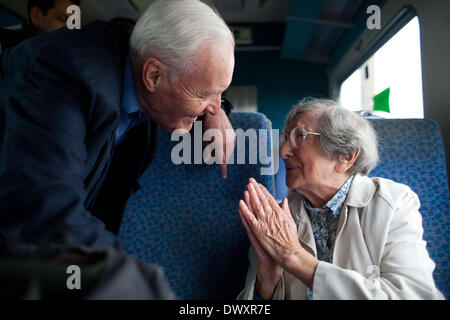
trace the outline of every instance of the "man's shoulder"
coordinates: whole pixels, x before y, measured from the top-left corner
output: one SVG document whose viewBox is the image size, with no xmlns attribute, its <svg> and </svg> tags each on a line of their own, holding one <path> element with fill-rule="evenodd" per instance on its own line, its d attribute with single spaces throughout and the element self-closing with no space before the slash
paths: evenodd
<svg viewBox="0 0 450 320">
<path fill-rule="evenodd" d="M 72 64 L 77 68 L 84 65 L 90 65 L 100 67 L 107 64 L 117 65 L 117 62 L 122 60 L 128 51 L 128 44 L 129 38 L 132 28 L 130 25 L 101 21 L 95 21 L 78 30 L 74 29 L 72 30 L 65 28 L 27 39 L 15 47 L 10 49 L 2 55 L 3 67 L 8 68 L 5 64 L 16 67 L 26 65 L 28 67 L 42 62 L 61 65 L 69 69 Z M 22 63 L 25 61 L 29 62 L 26 64 Z M 15 64 L 16 60 L 20 65 Z"/>
<path fill-rule="evenodd" d="M 129 38 L 131 34 L 133 26 L 129 24 L 107 21 L 96 20 L 87 25 L 82 27 L 79 29 L 72 29 L 65 28 L 55 31 L 55 36 L 61 38 L 57 40 L 65 39 L 69 44 L 77 46 L 75 41 L 80 40 L 90 44 L 93 46 L 98 45 L 108 46 L 106 45 L 114 46 L 120 43 L 124 43 L 128 45 Z M 58 36 L 56 36 L 57 32 L 59 32 Z"/>
<path fill-rule="evenodd" d="M 31 38 L 13 48 L 9 49 L 0 56 L 0 62 L 1 78 L 8 82 L 13 79 L 22 79 L 27 83 L 35 82 L 39 78 L 40 86 L 52 87 L 55 82 L 69 83 L 83 92 L 107 97 L 108 101 L 115 101 L 116 95 L 120 95 L 122 88 L 124 61 L 128 53 L 128 44 L 131 28 L 119 23 L 96 21 L 78 30 L 70 30 L 66 28 Z"/>
<path fill-rule="evenodd" d="M 121 55 L 128 50 L 128 44 L 131 30 L 124 25 L 111 22 L 101 21 L 97 20 L 78 30 L 74 29 L 72 30 L 65 28 L 43 35 L 41 39 L 35 38 L 33 44 L 37 47 L 50 47 L 57 52 L 59 47 L 69 54 L 73 58 L 82 57 L 89 61 L 97 61 L 97 59 L 106 58 L 115 55 Z"/>
</svg>

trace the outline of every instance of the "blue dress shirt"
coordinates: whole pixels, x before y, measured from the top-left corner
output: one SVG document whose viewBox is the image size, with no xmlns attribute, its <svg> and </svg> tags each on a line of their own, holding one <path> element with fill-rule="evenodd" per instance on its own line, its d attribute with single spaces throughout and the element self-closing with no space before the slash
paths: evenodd
<svg viewBox="0 0 450 320">
<path fill-rule="evenodd" d="M 133 71 L 131 65 L 130 57 L 128 54 L 126 61 L 124 69 L 123 82 L 123 87 L 121 103 L 120 112 L 119 124 L 116 130 L 115 145 L 121 142 L 124 138 L 126 133 L 132 128 L 141 122 L 148 120 L 148 117 L 140 112 L 140 110 L 134 78 Z"/>
</svg>

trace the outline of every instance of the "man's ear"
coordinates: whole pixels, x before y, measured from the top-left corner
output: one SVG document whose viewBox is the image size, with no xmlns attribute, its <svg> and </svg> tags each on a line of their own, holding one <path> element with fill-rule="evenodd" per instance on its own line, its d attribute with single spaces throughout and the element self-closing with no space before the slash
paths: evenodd
<svg viewBox="0 0 450 320">
<path fill-rule="evenodd" d="M 358 148 L 353 154 L 347 156 L 341 155 L 339 156 L 338 161 L 336 165 L 336 171 L 339 173 L 344 173 L 352 166 L 359 155 L 360 152 Z"/>
<path fill-rule="evenodd" d="M 144 63 L 142 69 L 142 80 L 145 87 L 148 91 L 153 92 L 158 88 L 161 83 L 162 79 L 165 75 L 165 70 L 163 69 L 163 65 L 158 59 L 154 58 L 148 58 Z"/>
<path fill-rule="evenodd" d="M 32 26 L 36 28 L 36 29 L 40 29 L 40 28 L 41 17 L 43 14 L 40 9 L 36 6 L 32 6 L 30 10 L 30 18 Z"/>
</svg>

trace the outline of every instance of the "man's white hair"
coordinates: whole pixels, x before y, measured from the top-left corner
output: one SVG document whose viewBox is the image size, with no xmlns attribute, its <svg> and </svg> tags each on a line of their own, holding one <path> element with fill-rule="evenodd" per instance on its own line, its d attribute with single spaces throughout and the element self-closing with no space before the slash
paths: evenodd
<svg viewBox="0 0 450 320">
<path fill-rule="evenodd" d="M 156 58 L 162 62 L 169 73 L 171 82 L 175 82 L 178 76 L 191 74 L 195 69 L 196 65 L 195 61 L 200 45 L 207 45 L 213 43 L 235 45 L 233 33 L 214 8 L 198 0 L 158 0 L 152 3 L 136 23 L 130 39 L 131 54 L 138 59 L 138 63 L 143 63 L 147 58 L 152 57 Z"/>
</svg>

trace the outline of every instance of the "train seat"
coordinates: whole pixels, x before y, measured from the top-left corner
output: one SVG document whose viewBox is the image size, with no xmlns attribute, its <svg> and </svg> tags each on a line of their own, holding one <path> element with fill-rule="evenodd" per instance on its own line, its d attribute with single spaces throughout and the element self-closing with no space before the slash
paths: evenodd
<svg viewBox="0 0 450 320">
<path fill-rule="evenodd" d="M 139 181 L 142 188 L 130 197 L 125 209 L 119 233 L 119 237 L 124 248 L 129 254 L 135 256 L 145 262 L 157 264 L 164 268 L 165 275 L 179 299 L 235 299 L 243 286 L 248 265 L 248 249 L 250 244 L 237 210 L 238 201 L 242 198 L 245 185 L 250 177 L 255 178 L 273 192 L 273 175 L 261 175 L 261 169 L 271 166 L 258 157 L 256 164 L 249 164 L 249 148 L 265 149 L 271 160 L 270 122 L 264 115 L 257 113 L 231 113 L 230 120 L 234 129 L 266 129 L 267 145 L 263 144 L 262 134 L 258 135 L 258 144 L 251 144 L 248 138 L 245 143 L 246 164 L 236 164 L 238 152 L 234 152 L 234 164 L 228 164 L 228 175 L 226 180 L 222 179 L 217 165 L 175 165 L 171 160 L 171 152 L 178 141 L 171 141 L 171 135 L 158 128 L 158 144 L 153 161 Z"/>
<path fill-rule="evenodd" d="M 449 220 L 450 204 L 444 147 L 440 129 L 436 121 L 425 119 L 383 119 L 369 118 L 378 135 L 379 141 L 379 154 L 380 160 L 377 166 L 369 175 L 387 178 L 407 185 L 419 196 L 424 232 L 423 237 L 427 244 L 427 249 L 436 266 L 433 276 L 437 287 L 448 300 L 449 294 L 450 261 L 449 256 L 450 250 L 448 237 L 450 224 Z"/>
</svg>

